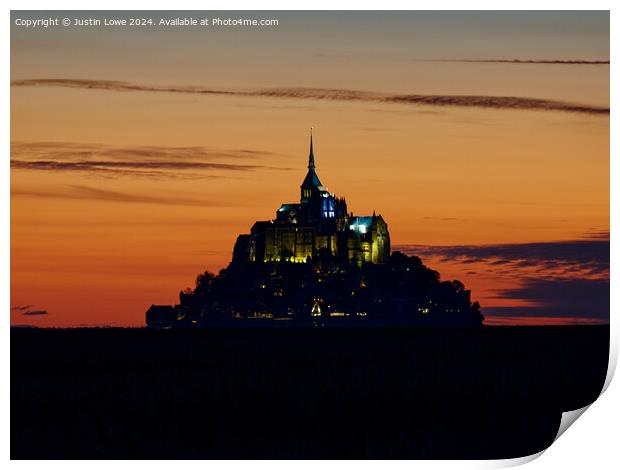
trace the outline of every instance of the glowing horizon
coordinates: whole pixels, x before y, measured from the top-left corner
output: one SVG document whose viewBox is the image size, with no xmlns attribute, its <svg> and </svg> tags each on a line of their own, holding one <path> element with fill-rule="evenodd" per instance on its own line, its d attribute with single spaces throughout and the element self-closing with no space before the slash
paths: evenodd
<svg viewBox="0 0 620 470">
<path fill-rule="evenodd" d="M 557 298 L 564 288 L 597 294 L 609 289 L 609 64 L 609 13 L 505 12 L 364 14 L 261 12 L 281 19 L 278 29 L 152 30 L 59 29 L 33 30 L 11 27 L 11 323 L 43 326 L 144 325 L 144 313 L 150 304 L 175 304 L 178 293 L 206 269 L 217 272 L 229 262 L 236 235 L 247 232 L 254 221 L 272 219 L 280 203 L 296 201 L 307 163 L 309 127 L 314 126 L 316 165 L 321 180 L 357 214 L 381 213 L 389 225 L 393 246 L 418 256 L 445 279 L 461 279 L 493 323 L 587 323 L 608 321 L 609 307 L 596 299 L 596 310 L 555 311 Z M 35 17 L 38 12 L 12 12 L 12 16 Z M 586 246 L 590 257 L 580 256 Z"/>
</svg>

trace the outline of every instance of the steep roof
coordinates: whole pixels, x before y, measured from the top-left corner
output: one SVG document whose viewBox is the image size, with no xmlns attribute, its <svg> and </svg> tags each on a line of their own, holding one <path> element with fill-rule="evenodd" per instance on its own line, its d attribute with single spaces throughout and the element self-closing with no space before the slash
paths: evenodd
<svg viewBox="0 0 620 470">
<path fill-rule="evenodd" d="M 302 183 L 301 187 L 322 187 L 322 184 L 319 179 L 314 169 L 309 169 L 307 174 L 303 182 Z"/>
<path fill-rule="evenodd" d="M 322 189 L 322 184 L 319 179 L 315 171 L 315 159 L 313 149 L 313 139 L 311 133 L 310 148 L 308 167 L 308 172 L 301 186 L 302 188 L 307 187 L 317 187 Z"/>
</svg>

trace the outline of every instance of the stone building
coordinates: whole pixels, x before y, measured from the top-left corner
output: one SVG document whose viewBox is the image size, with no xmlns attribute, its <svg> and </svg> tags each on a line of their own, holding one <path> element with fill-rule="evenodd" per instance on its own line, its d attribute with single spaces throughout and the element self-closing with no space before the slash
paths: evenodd
<svg viewBox="0 0 620 470">
<path fill-rule="evenodd" d="M 379 264 L 387 262 L 390 255 L 390 239 L 387 224 L 381 215 L 358 216 L 348 213 L 346 200 L 335 196 L 322 184 L 316 172 L 312 135 L 311 134 L 308 171 L 300 187 L 300 201 L 296 203 L 287 203 L 280 206 L 273 220 L 256 222 L 249 233 L 238 236 L 233 253 L 233 262 L 268 262 L 273 261 L 306 262 L 310 257 L 332 258 L 341 262 L 354 263 L 360 266 L 364 263 L 372 263 Z"/>
</svg>

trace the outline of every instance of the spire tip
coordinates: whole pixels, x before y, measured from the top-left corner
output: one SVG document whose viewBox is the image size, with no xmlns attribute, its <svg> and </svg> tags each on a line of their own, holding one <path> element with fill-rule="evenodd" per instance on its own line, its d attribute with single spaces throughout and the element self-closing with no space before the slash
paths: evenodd
<svg viewBox="0 0 620 470">
<path fill-rule="evenodd" d="M 308 166 L 309 170 L 310 168 L 314 169 L 315 167 L 314 157 L 313 146 L 313 136 L 312 132 L 313 130 L 313 126 L 311 126 L 310 129 L 310 147 L 309 162 Z"/>
</svg>

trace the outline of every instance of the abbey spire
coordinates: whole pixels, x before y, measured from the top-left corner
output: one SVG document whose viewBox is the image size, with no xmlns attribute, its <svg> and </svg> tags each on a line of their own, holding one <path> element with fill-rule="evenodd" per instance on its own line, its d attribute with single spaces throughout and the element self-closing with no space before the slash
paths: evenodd
<svg viewBox="0 0 620 470">
<path fill-rule="evenodd" d="M 310 151 L 308 161 L 308 172 L 301 186 L 301 202 L 308 202 L 312 197 L 320 194 L 321 192 L 326 191 L 319 179 L 315 169 L 315 160 L 313 146 L 313 140 L 312 129 L 311 127 L 310 140 Z"/>
<path fill-rule="evenodd" d="M 308 168 L 310 169 L 314 169 L 315 167 L 314 155 L 313 148 L 313 138 L 312 129 L 313 129 L 311 126 L 310 131 L 310 146 L 309 161 Z"/>
</svg>

